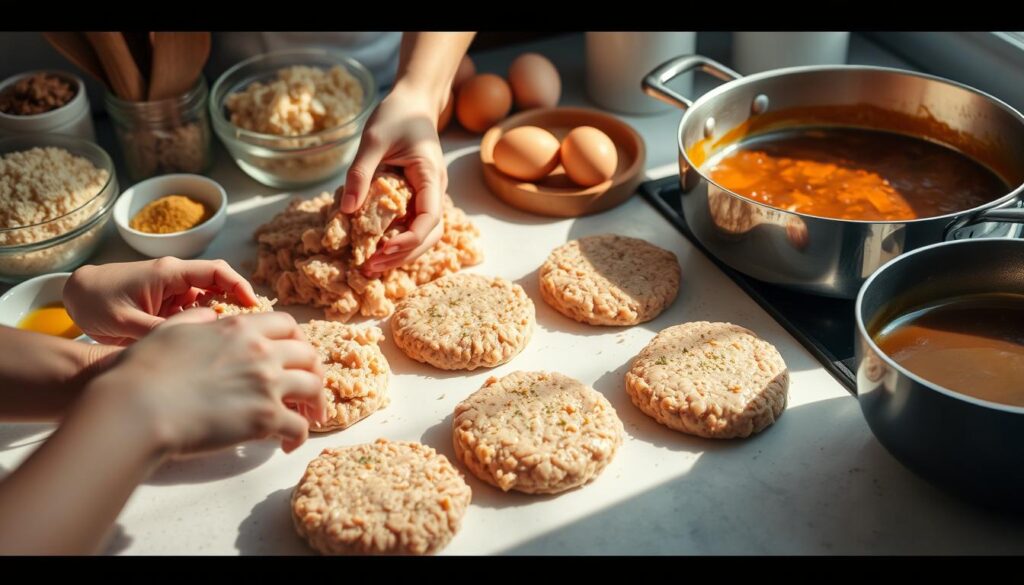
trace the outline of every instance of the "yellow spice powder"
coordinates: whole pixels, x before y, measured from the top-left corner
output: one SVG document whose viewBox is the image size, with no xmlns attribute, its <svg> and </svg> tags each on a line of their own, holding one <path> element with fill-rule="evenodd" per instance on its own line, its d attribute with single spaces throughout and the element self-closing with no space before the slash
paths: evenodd
<svg viewBox="0 0 1024 585">
<path fill-rule="evenodd" d="M 185 195 L 167 195 L 151 202 L 144 207 L 132 218 L 130 225 L 133 229 L 147 233 L 161 234 L 178 232 L 190 229 L 206 221 L 212 214 L 209 208 L 203 203 L 195 200 Z"/>
</svg>

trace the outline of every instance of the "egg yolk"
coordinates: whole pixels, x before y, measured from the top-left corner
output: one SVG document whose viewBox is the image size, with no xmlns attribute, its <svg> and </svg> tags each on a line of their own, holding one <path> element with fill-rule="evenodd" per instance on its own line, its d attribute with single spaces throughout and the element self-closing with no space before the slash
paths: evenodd
<svg viewBox="0 0 1024 585">
<path fill-rule="evenodd" d="M 73 321 L 61 303 L 54 303 L 33 310 L 19 322 L 18 328 L 71 339 L 77 338 L 83 333 Z"/>
</svg>

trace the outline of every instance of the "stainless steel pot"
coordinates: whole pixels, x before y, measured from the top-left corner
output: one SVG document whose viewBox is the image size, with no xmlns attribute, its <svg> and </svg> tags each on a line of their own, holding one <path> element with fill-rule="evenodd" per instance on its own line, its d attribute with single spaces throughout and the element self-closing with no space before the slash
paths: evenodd
<svg viewBox="0 0 1024 585">
<path fill-rule="evenodd" d="M 890 320 L 911 307 L 960 295 L 997 292 L 1024 294 L 1024 239 L 979 239 L 968 241 L 945 242 L 918 249 L 884 265 L 866 281 L 856 300 L 857 341 L 856 348 L 858 401 L 868 424 L 882 445 L 906 466 L 937 484 L 986 503 L 1024 511 L 1024 500 L 1020 496 L 1024 487 L 1024 408 L 990 402 L 961 394 L 918 377 L 885 355 L 872 338 Z"/>
<path fill-rule="evenodd" d="M 715 61 L 692 54 L 665 63 L 646 76 L 642 86 L 649 95 L 685 109 L 678 131 L 679 166 L 683 192 L 682 207 L 688 226 L 705 247 L 730 266 L 756 279 L 816 294 L 853 299 L 864 280 L 881 265 L 904 252 L 940 241 L 973 237 L 1017 237 L 1024 219 L 1021 198 L 1024 191 L 1024 116 L 1002 101 L 962 84 L 927 75 L 887 68 L 858 66 L 799 67 L 775 70 L 744 77 Z M 823 218 L 779 209 L 747 199 L 712 182 L 699 166 L 729 145 L 706 152 L 696 150 L 712 145 L 756 118 L 798 108 L 863 106 L 908 117 L 927 115 L 941 131 L 971 139 L 971 144 L 986 145 L 986 163 L 1013 187 L 1007 194 L 979 207 L 944 216 L 897 222 L 874 222 Z M 728 82 L 692 102 L 668 87 L 668 81 L 696 68 Z"/>
</svg>

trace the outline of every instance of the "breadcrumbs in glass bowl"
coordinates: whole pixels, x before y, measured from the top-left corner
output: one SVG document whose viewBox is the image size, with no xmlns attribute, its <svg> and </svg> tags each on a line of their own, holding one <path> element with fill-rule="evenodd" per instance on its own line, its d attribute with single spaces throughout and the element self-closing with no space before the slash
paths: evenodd
<svg viewBox="0 0 1024 585">
<path fill-rule="evenodd" d="M 239 167 L 259 182 L 276 188 L 300 188 L 326 181 L 343 173 L 354 158 L 362 129 L 377 99 L 376 82 L 368 69 L 357 61 L 339 52 L 323 49 L 301 49 L 268 53 L 245 60 L 225 72 L 214 84 L 209 104 L 213 128 Z"/>
<path fill-rule="evenodd" d="M 118 183 L 111 158 L 103 149 L 93 143 L 76 137 L 56 135 L 21 135 L 0 140 L 0 281 L 15 283 L 44 273 L 68 271 L 83 263 L 99 245 L 119 191 Z"/>
</svg>

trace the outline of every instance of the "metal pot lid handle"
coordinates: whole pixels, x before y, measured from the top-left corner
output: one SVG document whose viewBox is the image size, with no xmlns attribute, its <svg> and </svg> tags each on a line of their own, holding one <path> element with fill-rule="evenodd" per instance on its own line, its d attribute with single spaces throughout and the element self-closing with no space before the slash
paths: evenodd
<svg viewBox="0 0 1024 585">
<path fill-rule="evenodd" d="M 706 73 L 724 81 L 730 81 L 741 78 L 740 74 L 716 61 L 700 55 L 685 55 L 668 60 L 659 66 L 647 75 L 642 82 L 642 89 L 648 95 L 684 110 L 692 106 L 692 101 L 667 86 L 668 82 L 680 75 L 697 68 Z"/>
</svg>

